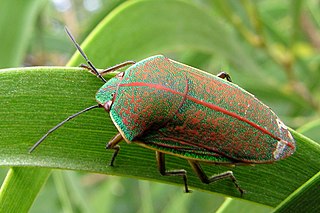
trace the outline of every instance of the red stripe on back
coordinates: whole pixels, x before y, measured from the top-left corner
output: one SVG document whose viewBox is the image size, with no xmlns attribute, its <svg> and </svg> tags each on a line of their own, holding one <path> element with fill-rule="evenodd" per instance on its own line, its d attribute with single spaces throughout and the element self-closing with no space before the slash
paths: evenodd
<svg viewBox="0 0 320 213">
<path fill-rule="evenodd" d="M 281 140 L 280 138 L 272 134 L 272 133 L 253 122 L 245 118 L 227 110 L 218 106 L 198 99 L 188 95 L 186 95 L 186 99 L 198 104 L 220 112 L 242 121 L 246 123 L 264 133 L 279 141 Z M 141 82 L 131 82 L 133 83 L 129 83 L 119 84 L 119 87 L 136 87 L 134 86 L 143 87 L 148 87 L 157 89 L 167 91 L 171 93 L 176 94 L 183 96 L 185 96 L 185 94 L 174 90 L 163 86 L 163 85 L 149 83 Z M 285 143 L 289 146 L 293 148 L 295 147 L 290 143 L 282 140 Z"/>
</svg>

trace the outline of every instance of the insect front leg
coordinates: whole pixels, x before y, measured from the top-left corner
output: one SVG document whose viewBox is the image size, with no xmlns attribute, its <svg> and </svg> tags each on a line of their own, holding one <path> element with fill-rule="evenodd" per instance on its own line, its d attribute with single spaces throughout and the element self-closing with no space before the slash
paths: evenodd
<svg viewBox="0 0 320 213">
<path fill-rule="evenodd" d="M 187 182 L 187 178 L 186 171 L 182 169 L 178 170 L 166 170 L 165 165 L 165 154 L 158 151 L 156 151 L 156 156 L 158 168 L 161 175 L 166 176 L 182 176 L 183 178 L 184 183 L 185 187 L 185 192 L 188 193 L 191 191 L 188 188 Z"/>
<path fill-rule="evenodd" d="M 222 179 L 229 178 L 232 180 L 235 186 L 241 194 L 241 196 L 243 195 L 244 191 L 239 185 L 232 171 L 229 171 L 208 177 L 203 170 L 198 162 L 196 161 L 188 160 L 189 163 L 195 172 L 198 176 L 200 180 L 204 183 L 209 184 L 213 182 L 215 182 Z"/>
<path fill-rule="evenodd" d="M 219 72 L 221 73 L 217 74 L 217 77 L 224 79 L 225 79 L 230 82 L 232 82 L 231 78 L 229 74 L 225 72 Z"/>
<path fill-rule="evenodd" d="M 118 144 L 123 138 L 121 134 L 119 133 L 113 137 L 106 145 L 106 149 L 111 149 L 115 150 L 112 157 L 109 165 L 112 166 L 114 166 L 114 162 L 116 157 L 118 154 L 120 150 L 120 146 Z"/>
<path fill-rule="evenodd" d="M 137 62 L 133 61 L 126 61 L 124 62 L 123 62 L 114 66 L 108 68 L 99 72 L 101 75 L 104 75 L 108 73 L 119 69 L 126 66 L 135 64 Z M 88 70 L 94 75 L 96 75 L 95 71 L 89 66 L 85 64 L 82 64 L 79 66 Z"/>
</svg>

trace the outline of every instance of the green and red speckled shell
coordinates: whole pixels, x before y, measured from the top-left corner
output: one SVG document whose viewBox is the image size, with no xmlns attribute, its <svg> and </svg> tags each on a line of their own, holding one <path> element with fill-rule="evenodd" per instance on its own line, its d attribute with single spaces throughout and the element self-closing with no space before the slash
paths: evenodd
<svg viewBox="0 0 320 213">
<path fill-rule="evenodd" d="M 136 142 L 145 147 L 188 158 L 215 163 L 266 163 L 285 158 L 291 155 L 295 150 L 295 142 L 287 128 L 272 110 L 252 95 L 238 86 L 225 80 L 159 55 L 143 60 L 128 68 L 123 75 L 119 75 L 111 79 L 97 92 L 96 99 L 102 105 L 109 101 L 113 102 L 110 112 L 110 116 L 124 139 L 128 142 Z"/>
</svg>

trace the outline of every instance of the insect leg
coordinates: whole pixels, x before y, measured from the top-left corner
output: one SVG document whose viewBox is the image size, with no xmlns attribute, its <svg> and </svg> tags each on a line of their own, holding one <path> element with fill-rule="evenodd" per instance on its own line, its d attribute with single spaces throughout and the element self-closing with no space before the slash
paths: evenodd
<svg viewBox="0 0 320 213">
<path fill-rule="evenodd" d="M 187 178 L 186 171 L 182 169 L 178 170 L 166 170 L 165 165 L 165 154 L 161 152 L 157 151 L 156 152 L 156 156 L 158 168 L 161 175 L 166 176 L 182 176 L 183 178 L 184 183 L 185 187 L 185 192 L 187 193 L 191 191 L 188 188 L 187 182 Z"/>
<path fill-rule="evenodd" d="M 223 79 L 225 79 L 230 82 L 232 82 L 231 78 L 229 74 L 225 72 L 219 72 L 221 73 L 217 74 L 217 77 L 219 77 Z"/>
<path fill-rule="evenodd" d="M 196 161 L 188 160 L 189 163 L 202 182 L 208 184 L 222 179 L 229 178 L 232 180 L 235 185 L 235 186 L 241 194 L 241 196 L 243 195 L 244 191 L 245 190 L 241 189 L 232 171 L 229 171 L 225 172 L 215 175 L 208 177 L 203 170 L 198 162 Z"/>
<path fill-rule="evenodd" d="M 100 72 L 99 71 L 100 75 L 104 75 L 108 73 L 119 69 L 126 66 L 135 64 L 137 62 L 133 61 L 127 61 L 123 62 L 114 66 L 108 68 Z M 88 70 L 93 74 L 96 75 L 95 71 L 89 66 L 85 64 L 82 64 L 79 66 Z"/>
<path fill-rule="evenodd" d="M 113 137 L 106 145 L 106 149 L 111 149 L 115 150 L 112 157 L 109 165 L 112 166 L 114 166 L 114 162 L 116 157 L 118 154 L 120 150 L 120 146 L 118 144 L 123 138 L 121 134 L 119 133 Z"/>
</svg>

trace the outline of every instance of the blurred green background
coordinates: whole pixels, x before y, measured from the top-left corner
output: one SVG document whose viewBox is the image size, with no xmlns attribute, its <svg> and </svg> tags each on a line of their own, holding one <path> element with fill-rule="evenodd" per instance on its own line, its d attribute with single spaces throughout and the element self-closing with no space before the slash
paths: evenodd
<svg viewBox="0 0 320 213">
<path fill-rule="evenodd" d="M 101 41 L 115 43 L 114 47 L 104 49 L 90 48 L 90 40 L 84 46 L 88 57 L 97 62 L 96 66 L 103 68 L 127 60 L 139 60 L 154 54 L 164 54 L 173 59 L 215 74 L 223 70 L 230 74 L 234 82 L 249 91 L 273 109 L 287 125 L 299 131 L 316 142 L 320 142 L 320 54 L 320 2 L 315 0 L 299 1 L 287 1 L 268 0 L 252 1 L 248 0 L 236 1 L 213 0 L 155 1 L 68 0 L 36 1 L 12 0 L 0 0 L 0 68 L 6 68 L 28 66 L 63 66 L 67 64 L 75 50 L 64 31 L 65 24 L 69 28 L 80 44 L 98 24 L 115 19 L 113 26 Z M 53 171 L 29 212 L 216 212 L 271 212 L 274 207 L 228 198 L 221 195 L 197 191 L 187 195 L 182 193 L 182 187 L 121 177 L 116 177 L 70 171 Z M 202 24 L 193 24 L 191 20 L 204 19 L 211 18 L 210 26 L 205 20 Z M 3 166 L 0 170 L 0 180 L 4 180 L 8 169 Z M 72 65 L 84 63 L 79 57 L 73 60 Z M 156 13 L 158 9 L 162 11 L 151 19 L 150 13 Z M 132 23 L 133 17 L 140 21 Z M 130 13 L 121 12 L 121 9 Z"/>
</svg>

